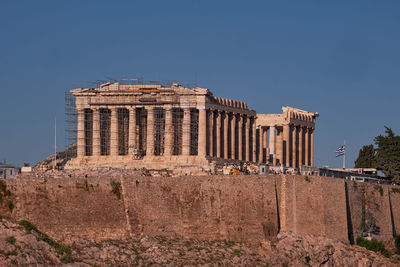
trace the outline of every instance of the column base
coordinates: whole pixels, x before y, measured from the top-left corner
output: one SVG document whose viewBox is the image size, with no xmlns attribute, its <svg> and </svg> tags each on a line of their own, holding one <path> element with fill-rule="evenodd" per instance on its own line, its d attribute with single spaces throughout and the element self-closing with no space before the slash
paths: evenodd
<svg viewBox="0 0 400 267">
<path fill-rule="evenodd" d="M 105 168 L 128 169 L 135 169 L 139 170 L 144 168 L 150 170 L 167 170 L 174 174 L 181 175 L 220 174 L 228 174 L 230 173 L 224 173 L 234 167 L 247 166 L 253 165 L 258 167 L 258 163 L 249 162 L 238 160 L 218 158 L 214 157 L 188 156 L 176 155 L 178 156 L 145 156 L 141 159 L 135 159 L 130 155 L 125 155 L 121 156 L 86 156 L 72 159 L 66 164 L 64 168 L 69 170 L 78 169 L 100 169 Z"/>
</svg>

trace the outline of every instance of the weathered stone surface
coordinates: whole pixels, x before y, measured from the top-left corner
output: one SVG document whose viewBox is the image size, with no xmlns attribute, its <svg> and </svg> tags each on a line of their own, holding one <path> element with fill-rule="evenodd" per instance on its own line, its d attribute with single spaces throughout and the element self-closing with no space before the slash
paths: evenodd
<svg viewBox="0 0 400 267">
<path fill-rule="evenodd" d="M 252 244 L 274 240 L 279 232 L 293 232 L 297 234 L 312 234 L 351 243 L 359 236 L 367 233 L 362 227 L 363 213 L 374 219 L 377 231 L 368 233 L 373 237 L 383 240 L 388 248 L 393 247 L 393 233 L 398 232 L 397 228 L 400 223 L 400 195 L 396 187 L 352 182 L 334 178 L 281 175 L 205 176 L 168 177 L 164 176 L 143 176 L 132 170 L 118 171 L 82 171 L 72 172 L 59 172 L 40 174 L 36 177 L 27 175 L 7 182 L 14 208 L 12 212 L 5 206 L 8 200 L 3 203 L 1 210 L 1 216 L 9 216 L 17 220 L 24 219 L 30 221 L 57 240 L 69 243 L 83 238 L 92 241 L 98 242 L 109 239 L 121 240 L 144 235 L 151 236 L 162 236 L 170 238 L 194 238 L 200 240 L 209 240 L 223 239 Z"/>
<path fill-rule="evenodd" d="M 0 266 L 96 266 L 225 266 L 280 266 L 284 265 L 295 266 L 397 266 L 398 262 L 391 261 L 378 254 L 356 246 L 350 246 L 341 242 L 325 238 L 308 235 L 296 235 L 290 232 L 279 234 L 277 240 L 263 243 L 253 246 L 226 240 L 202 241 L 193 239 L 169 238 L 158 236 L 152 237 L 148 236 L 134 237 L 127 240 L 111 240 L 95 243 L 81 239 L 74 242 L 71 248 L 74 263 L 63 263 L 53 247 L 42 241 L 36 232 L 28 233 L 19 225 L 3 218 L 0 222 Z"/>
</svg>

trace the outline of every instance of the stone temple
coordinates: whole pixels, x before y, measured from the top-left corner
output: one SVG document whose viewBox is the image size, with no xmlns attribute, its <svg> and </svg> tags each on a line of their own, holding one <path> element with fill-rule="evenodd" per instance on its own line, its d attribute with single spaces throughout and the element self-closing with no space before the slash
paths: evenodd
<svg viewBox="0 0 400 267">
<path fill-rule="evenodd" d="M 215 97 L 210 90 L 202 88 L 188 88 L 175 83 L 171 85 L 149 84 L 128 84 L 107 82 L 95 88 L 79 88 L 70 91 L 76 97 L 76 109 L 78 117 L 77 132 L 77 157 L 72 159 L 65 168 L 70 169 L 114 167 L 112 168 L 151 169 L 166 169 L 183 174 L 211 173 L 228 166 L 245 166 L 264 164 L 297 168 L 304 166 L 313 166 L 314 132 L 317 114 L 290 107 L 282 107 L 282 114 L 257 114 L 255 110 L 250 110 L 245 102 Z"/>
</svg>

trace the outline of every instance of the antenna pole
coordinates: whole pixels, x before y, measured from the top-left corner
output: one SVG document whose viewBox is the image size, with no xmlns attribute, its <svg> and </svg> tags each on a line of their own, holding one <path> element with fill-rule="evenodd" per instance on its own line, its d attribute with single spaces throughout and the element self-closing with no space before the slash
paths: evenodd
<svg viewBox="0 0 400 267">
<path fill-rule="evenodd" d="M 57 141 L 56 136 L 56 118 L 55 116 L 54 123 L 55 123 L 54 126 L 54 171 L 56 168 L 56 158 L 57 160 L 56 149 L 57 148 L 56 145 Z"/>
</svg>

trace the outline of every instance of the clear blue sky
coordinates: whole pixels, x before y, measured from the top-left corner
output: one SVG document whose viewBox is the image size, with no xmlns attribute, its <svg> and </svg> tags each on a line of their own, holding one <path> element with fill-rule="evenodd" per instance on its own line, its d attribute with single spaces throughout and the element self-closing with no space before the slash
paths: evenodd
<svg viewBox="0 0 400 267">
<path fill-rule="evenodd" d="M 400 135 L 400 1 L 295 1 L 62 1 L 11 1 L 1 0 L 0 8 L 0 158 L 17 165 L 27 162 L 34 164 L 49 155 L 53 148 L 53 119 L 57 116 L 59 149 L 64 150 L 64 93 L 67 89 L 90 86 L 88 82 L 106 78 L 141 77 L 151 80 L 177 80 L 192 84 L 197 79 L 199 86 L 211 89 L 218 96 L 247 101 L 249 107 L 260 113 L 281 113 L 281 106 L 287 105 L 319 113 L 316 131 L 315 160 L 317 165 L 341 166 L 341 160 L 334 157 L 335 150 L 346 140 L 348 147 L 347 165 L 352 167 L 361 145 L 373 143 L 373 137 L 384 132 L 384 124 Z"/>
</svg>

